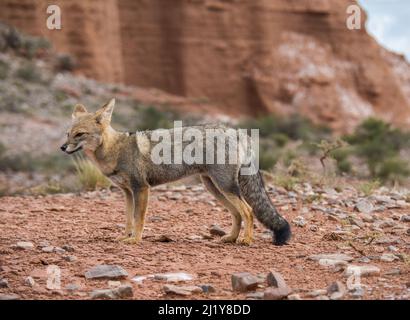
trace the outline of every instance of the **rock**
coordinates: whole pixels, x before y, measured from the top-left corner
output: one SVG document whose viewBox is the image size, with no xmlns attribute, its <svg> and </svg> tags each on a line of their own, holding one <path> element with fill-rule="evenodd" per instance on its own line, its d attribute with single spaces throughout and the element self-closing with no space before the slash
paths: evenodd
<svg viewBox="0 0 410 320">
<path fill-rule="evenodd" d="M 298 216 L 292 221 L 296 226 L 300 227 L 304 227 L 307 223 L 304 217 L 302 216 Z"/>
<path fill-rule="evenodd" d="M 91 299 L 115 299 L 116 297 L 113 292 L 113 290 L 107 289 L 98 289 L 100 290 L 96 290 L 92 291 L 90 295 Z"/>
<path fill-rule="evenodd" d="M 272 287 L 267 288 L 264 292 L 264 296 L 263 299 L 266 300 L 280 300 L 286 298 L 291 292 L 290 288 L 286 286 L 284 287 L 280 287 L 276 288 Z"/>
<path fill-rule="evenodd" d="M 49 265 L 47 268 L 47 275 L 46 288 L 50 290 L 60 290 L 61 288 L 61 272 L 60 268 L 56 265 Z"/>
<path fill-rule="evenodd" d="M 347 277 L 354 275 L 363 276 L 370 276 L 377 275 L 380 273 L 380 269 L 377 267 L 372 265 L 362 266 L 352 265 L 348 265 L 345 271 L 344 275 Z"/>
<path fill-rule="evenodd" d="M 77 258 L 76 256 L 63 256 L 62 258 L 66 261 L 70 262 L 74 262 L 78 259 Z"/>
<path fill-rule="evenodd" d="M 327 294 L 327 290 L 321 289 L 317 289 L 319 290 L 314 290 L 307 293 L 306 295 L 309 297 L 315 297 L 322 296 Z"/>
<path fill-rule="evenodd" d="M 210 229 L 210 234 L 213 235 L 218 236 L 222 236 L 226 235 L 226 232 L 217 225 L 212 225 Z"/>
<path fill-rule="evenodd" d="M 393 268 L 385 272 L 385 275 L 400 275 L 401 273 L 401 272 L 400 268 Z"/>
<path fill-rule="evenodd" d="M 16 247 L 17 249 L 26 250 L 30 250 L 34 248 L 34 246 L 32 242 L 20 241 L 22 242 L 17 242 Z"/>
<path fill-rule="evenodd" d="M 91 292 L 90 297 L 93 299 L 108 299 L 125 298 L 132 297 L 133 295 L 133 289 L 131 285 L 129 284 L 124 284 L 117 288 L 113 289 L 103 289 L 95 290 Z"/>
<path fill-rule="evenodd" d="M 323 259 L 328 260 L 340 260 L 348 262 L 352 261 L 354 258 L 348 255 L 344 254 L 334 253 L 336 254 L 322 254 L 312 255 L 308 257 L 308 259 L 318 261 Z"/>
<path fill-rule="evenodd" d="M 128 273 L 121 267 L 117 265 L 98 265 L 88 270 L 85 274 L 86 279 L 102 279 L 104 278 L 109 279 L 113 279 L 124 278 L 128 277 Z"/>
<path fill-rule="evenodd" d="M 166 294 L 174 294 L 178 295 L 187 296 L 191 295 L 195 293 L 202 293 L 202 288 L 198 286 L 179 286 L 168 284 L 163 286 L 163 290 L 164 290 Z"/>
<path fill-rule="evenodd" d="M 193 275 L 183 272 L 178 272 L 176 273 L 172 273 L 156 274 L 154 275 L 154 279 L 159 280 L 164 280 L 170 282 L 189 281 L 193 280 L 195 278 Z"/>
<path fill-rule="evenodd" d="M 40 241 L 38 245 L 39 248 L 41 248 L 45 247 L 50 246 L 49 242 L 47 241 Z"/>
<path fill-rule="evenodd" d="M 25 278 L 24 283 L 25 285 L 30 287 L 34 287 L 35 285 L 36 284 L 34 279 L 30 276 L 29 276 Z"/>
<path fill-rule="evenodd" d="M 203 292 L 206 293 L 212 293 L 216 292 L 216 291 L 215 287 L 210 284 L 204 284 L 199 286 L 201 287 Z"/>
<path fill-rule="evenodd" d="M 287 299 L 290 300 L 302 300 L 302 299 L 299 294 L 291 294 L 287 296 Z"/>
<path fill-rule="evenodd" d="M 133 297 L 133 289 L 131 285 L 129 284 L 124 284 L 118 287 L 119 288 L 114 289 L 115 295 L 120 298 L 126 298 Z"/>
<path fill-rule="evenodd" d="M 363 297 L 364 295 L 364 291 L 362 287 L 357 287 L 350 293 L 352 297 L 357 299 Z"/>
<path fill-rule="evenodd" d="M 68 284 L 65 288 L 66 290 L 70 292 L 74 292 L 80 290 L 80 286 L 78 284 L 74 283 L 72 283 Z"/>
<path fill-rule="evenodd" d="M 54 247 L 52 246 L 45 246 L 47 247 L 42 247 L 41 249 L 43 252 L 50 253 L 54 252 Z"/>
<path fill-rule="evenodd" d="M 9 287 L 8 282 L 6 279 L 0 279 L 0 288 L 7 288 Z"/>
<path fill-rule="evenodd" d="M 281 274 L 275 271 L 271 270 L 268 274 L 266 279 L 268 286 L 271 286 L 277 288 L 283 287 L 287 287 L 287 285 L 284 279 Z"/>
<path fill-rule="evenodd" d="M 21 298 L 18 295 L 14 294 L 9 295 L 7 294 L 0 294 L 0 300 L 18 300 Z"/>
<path fill-rule="evenodd" d="M 259 281 L 258 277 L 255 276 L 247 272 L 243 272 L 239 273 L 236 273 L 232 274 L 231 279 L 232 287 L 234 291 L 244 292 L 249 291 L 255 290 L 258 286 Z"/>
<path fill-rule="evenodd" d="M 262 300 L 264 297 L 264 292 L 251 292 L 246 295 L 246 299 L 251 300 Z"/>
<path fill-rule="evenodd" d="M 362 213 L 368 214 L 374 211 L 374 207 L 372 203 L 366 200 L 362 199 L 355 205 L 355 210 L 356 210 Z"/>
<path fill-rule="evenodd" d="M 410 222 L 410 215 L 404 215 L 400 217 L 400 221 L 403 222 Z"/>
<path fill-rule="evenodd" d="M 371 223 L 375 221 L 375 219 L 372 215 L 368 214 L 361 214 L 360 216 L 363 222 Z"/>
<path fill-rule="evenodd" d="M 336 267 L 343 266 L 347 265 L 347 261 L 343 260 L 324 259 L 323 259 L 321 259 L 318 261 L 320 265 L 325 266 L 329 266 Z"/>
<path fill-rule="evenodd" d="M 317 296 L 315 300 L 329 300 L 329 297 L 325 295 L 320 295 L 322 296 Z"/>
<path fill-rule="evenodd" d="M 339 282 L 341 281 L 335 281 L 337 282 L 333 282 L 327 289 L 327 294 L 330 295 L 330 299 L 333 300 L 339 300 L 344 297 L 344 296 L 346 293 L 346 288 L 343 283 Z"/>
<path fill-rule="evenodd" d="M 66 251 L 69 252 L 73 252 L 75 251 L 73 247 L 69 245 L 63 245 L 61 248 Z"/>
<path fill-rule="evenodd" d="M 59 247 L 55 247 L 54 250 L 56 253 L 60 254 L 64 254 L 66 252 L 63 248 Z"/>
<path fill-rule="evenodd" d="M 386 253 L 384 254 L 380 257 L 381 262 L 382 261 L 387 262 L 392 262 L 396 260 L 400 260 L 399 259 L 396 255 L 390 253 Z"/>
</svg>

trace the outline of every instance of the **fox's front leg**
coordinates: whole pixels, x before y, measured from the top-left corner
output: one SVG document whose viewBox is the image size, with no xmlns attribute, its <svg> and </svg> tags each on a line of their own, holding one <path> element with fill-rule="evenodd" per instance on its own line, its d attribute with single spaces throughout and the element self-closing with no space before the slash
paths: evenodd
<svg viewBox="0 0 410 320">
<path fill-rule="evenodd" d="M 149 193 L 149 188 L 145 187 L 146 188 L 139 188 L 133 192 L 134 205 L 133 208 L 134 209 L 133 214 L 133 230 L 132 235 L 130 238 L 123 240 L 129 243 L 137 243 L 142 240 L 142 236 L 147 208 Z"/>
<path fill-rule="evenodd" d="M 133 228 L 133 222 L 134 202 L 133 195 L 131 191 L 127 189 L 123 189 L 123 191 L 125 196 L 126 208 L 125 212 L 126 214 L 126 218 L 125 235 L 121 236 L 120 236 L 115 240 L 120 241 L 130 238 L 132 236 Z"/>
</svg>

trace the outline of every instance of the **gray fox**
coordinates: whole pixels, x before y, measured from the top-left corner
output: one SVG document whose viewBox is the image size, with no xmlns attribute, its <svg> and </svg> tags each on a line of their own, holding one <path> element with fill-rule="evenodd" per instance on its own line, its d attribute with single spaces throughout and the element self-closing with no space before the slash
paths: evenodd
<svg viewBox="0 0 410 320">
<path fill-rule="evenodd" d="M 236 242 L 240 233 L 242 220 L 244 221 L 244 234 L 239 243 L 250 246 L 253 238 L 253 214 L 265 226 L 273 232 L 273 243 L 277 245 L 283 245 L 290 239 L 291 233 L 289 224 L 275 209 L 267 193 L 259 169 L 254 174 L 246 175 L 240 173 L 244 164 L 239 161 L 233 164 L 213 163 L 157 163 L 151 156 L 160 142 L 154 138 L 160 133 L 168 133 L 171 137 L 176 129 L 160 129 L 149 131 L 140 131 L 133 133 L 116 131 L 111 125 L 111 118 L 115 103 L 115 99 L 111 100 L 94 113 L 88 112 L 84 106 L 79 104 L 74 107 L 71 126 L 67 133 L 67 141 L 61 146 L 61 150 L 69 154 L 82 150 L 89 159 L 115 184 L 124 192 L 126 204 L 126 220 L 125 235 L 117 239 L 129 243 L 136 243 L 141 240 L 146 212 L 150 187 L 174 181 L 192 175 L 198 175 L 209 192 L 227 208 L 232 216 L 232 228 L 230 233 L 222 238 L 223 242 Z M 182 133 L 190 129 L 195 129 L 202 133 L 207 129 L 216 129 L 219 136 L 229 136 L 224 127 L 218 125 L 212 126 L 203 126 L 181 127 Z M 169 145 L 176 147 L 175 138 Z M 185 147 L 189 142 L 183 142 L 181 147 Z M 176 150 L 170 148 L 173 157 Z M 207 140 L 204 147 L 210 146 Z M 203 145 L 197 150 L 203 150 Z"/>
</svg>

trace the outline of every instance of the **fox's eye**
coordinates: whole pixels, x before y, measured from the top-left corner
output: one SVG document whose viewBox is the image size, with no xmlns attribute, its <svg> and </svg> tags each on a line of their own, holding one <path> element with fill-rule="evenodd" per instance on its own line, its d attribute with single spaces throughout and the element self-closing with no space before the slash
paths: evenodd
<svg viewBox="0 0 410 320">
<path fill-rule="evenodd" d="M 81 137 L 87 133 L 77 133 L 74 137 L 74 138 L 78 138 Z"/>
</svg>

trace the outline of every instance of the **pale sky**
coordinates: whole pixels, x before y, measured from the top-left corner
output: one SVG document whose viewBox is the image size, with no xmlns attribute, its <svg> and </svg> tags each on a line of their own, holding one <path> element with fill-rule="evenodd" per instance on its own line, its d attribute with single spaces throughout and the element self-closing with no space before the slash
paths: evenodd
<svg viewBox="0 0 410 320">
<path fill-rule="evenodd" d="M 408 61 L 410 61 L 410 0 L 359 0 L 359 2 L 365 9 L 368 15 L 367 28 L 368 32 L 374 36 L 382 45 L 391 50 L 406 55 Z"/>
</svg>

